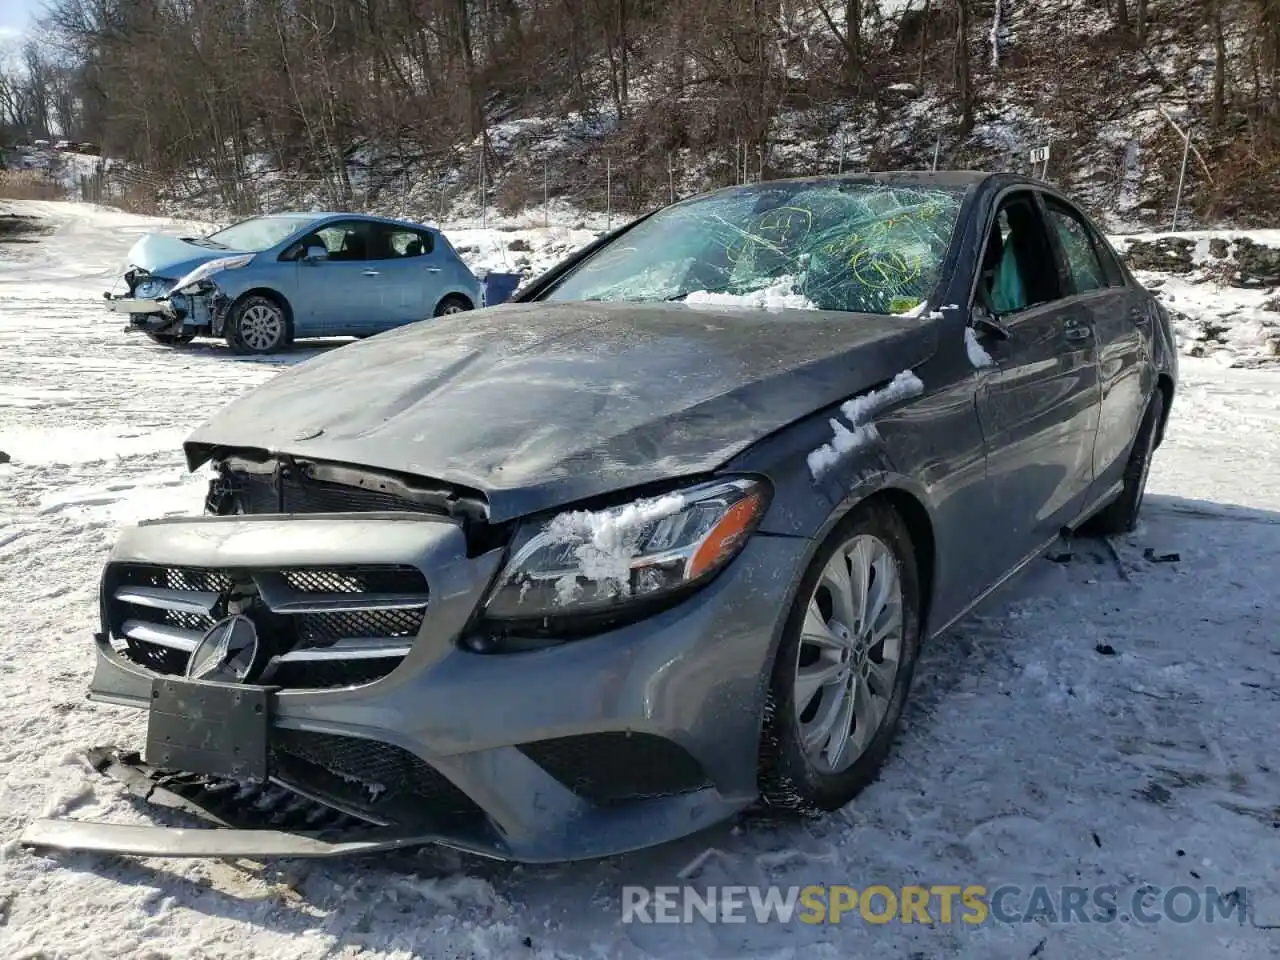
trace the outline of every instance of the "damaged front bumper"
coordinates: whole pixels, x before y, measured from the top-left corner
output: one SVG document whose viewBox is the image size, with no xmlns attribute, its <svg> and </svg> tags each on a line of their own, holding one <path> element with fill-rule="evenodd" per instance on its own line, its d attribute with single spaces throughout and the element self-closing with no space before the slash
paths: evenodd
<svg viewBox="0 0 1280 960">
<path fill-rule="evenodd" d="M 210 822 L 212 826 L 198 829 L 44 818 L 31 821 L 18 840 L 26 848 L 168 858 L 330 858 L 400 850 L 429 845 L 443 845 L 479 856 L 504 860 L 501 850 L 464 846 L 441 834 L 372 827 L 291 792 L 254 787 L 159 771 L 147 766 L 137 754 L 124 754 L 108 748 L 93 748 L 85 757 L 94 769 L 121 784 L 139 800 Z M 238 822 L 258 821 L 255 826 L 237 825 L 226 818 L 246 811 L 249 815 Z M 240 802 L 228 811 L 228 800 Z"/>
<path fill-rule="evenodd" d="M 210 516 L 150 522 L 125 531 L 112 553 L 102 583 L 103 620 L 90 698 L 146 711 L 149 764 L 274 784 L 352 818 L 324 838 L 292 825 L 245 829 L 229 821 L 208 831 L 35 821 L 21 840 L 27 845 L 153 856 L 329 856 L 438 843 L 488 857 L 526 862 L 559 862 L 613 855 L 688 835 L 731 816 L 755 801 L 759 727 L 768 669 L 792 585 L 776 571 L 798 569 L 807 541 L 780 537 L 754 537 L 722 575 L 676 607 L 590 637 L 522 653 L 477 653 L 463 645 L 505 551 L 470 552 L 461 527 L 445 518 L 401 513 Z M 232 595 L 262 624 L 262 643 L 276 651 L 273 671 L 214 692 L 182 677 L 212 624 L 227 623 Z M 411 577 L 352 595 L 315 579 L 375 568 Z M 333 622 L 356 638 L 303 649 L 291 623 L 312 631 Z M 399 629 L 408 608 L 420 608 L 410 636 L 371 638 L 372 631 Z M 192 758 L 212 744 L 213 763 L 204 768 Z M 188 707 L 158 708 L 171 691 Z M 209 692 L 207 712 L 188 706 Z"/>
<path fill-rule="evenodd" d="M 154 298 L 136 297 L 131 294 L 116 295 L 108 291 L 103 294 L 105 307 L 109 312 L 128 317 L 125 331 L 177 334 L 186 329 L 221 336 L 228 301 L 225 295 L 212 283 L 205 283 L 200 290 L 187 293 L 173 293 Z"/>
</svg>

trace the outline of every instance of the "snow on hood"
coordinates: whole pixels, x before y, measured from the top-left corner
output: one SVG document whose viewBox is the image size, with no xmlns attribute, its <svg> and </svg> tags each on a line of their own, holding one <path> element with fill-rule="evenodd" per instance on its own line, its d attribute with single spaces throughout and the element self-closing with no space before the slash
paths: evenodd
<svg viewBox="0 0 1280 960">
<path fill-rule="evenodd" d="M 811 300 L 796 291 L 796 282 L 792 276 L 782 276 L 771 285 L 745 294 L 738 294 L 702 291 L 693 291 L 683 298 L 683 303 L 694 306 L 735 307 L 772 310 L 795 309 L 819 309 Z"/>
</svg>

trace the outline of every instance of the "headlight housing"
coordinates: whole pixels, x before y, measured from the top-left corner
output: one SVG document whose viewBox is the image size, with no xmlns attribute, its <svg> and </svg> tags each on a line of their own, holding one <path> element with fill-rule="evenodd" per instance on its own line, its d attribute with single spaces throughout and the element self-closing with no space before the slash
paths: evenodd
<svg viewBox="0 0 1280 960">
<path fill-rule="evenodd" d="M 741 550 L 768 508 L 769 488 L 762 479 L 735 478 L 701 484 L 661 496 L 644 498 L 600 511 L 570 511 L 525 526 L 518 532 L 509 561 L 492 588 L 484 606 L 484 616 L 491 625 L 547 627 L 566 618 L 605 618 L 629 608 L 642 610 L 651 603 L 674 600 L 714 577 Z"/>
<path fill-rule="evenodd" d="M 194 269 L 177 281 L 172 288 L 172 292 L 188 292 L 216 273 L 223 270 L 239 268 L 248 265 L 254 258 L 254 253 L 234 256 L 218 258 L 204 263 Z"/>
</svg>

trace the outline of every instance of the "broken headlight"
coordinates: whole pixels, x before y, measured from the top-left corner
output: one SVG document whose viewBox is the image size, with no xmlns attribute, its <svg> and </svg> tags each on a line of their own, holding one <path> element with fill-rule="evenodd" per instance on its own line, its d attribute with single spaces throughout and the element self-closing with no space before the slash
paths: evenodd
<svg viewBox="0 0 1280 960">
<path fill-rule="evenodd" d="M 172 288 L 174 292 L 188 292 L 217 273 L 223 270 L 240 268 L 249 264 L 254 258 L 255 254 L 247 254 L 219 258 L 209 261 L 198 266 L 177 281 Z"/>
<path fill-rule="evenodd" d="M 602 510 L 565 512 L 522 528 L 517 535 L 511 557 L 485 603 L 485 616 L 491 621 L 533 621 L 583 614 L 607 613 L 627 604 L 672 597 L 712 578 L 738 553 L 758 524 L 768 504 L 768 487 L 761 479 L 738 478 L 712 482 Z"/>
</svg>

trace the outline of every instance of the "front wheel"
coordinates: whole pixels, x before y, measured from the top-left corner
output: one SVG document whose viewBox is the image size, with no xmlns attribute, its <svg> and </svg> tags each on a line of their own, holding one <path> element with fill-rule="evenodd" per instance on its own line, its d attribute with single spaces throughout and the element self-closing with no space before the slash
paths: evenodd
<svg viewBox="0 0 1280 960">
<path fill-rule="evenodd" d="M 872 502 L 855 508 L 819 550 L 802 582 L 774 664 L 760 750 L 760 791 L 765 807 L 811 815 L 841 808 L 874 780 L 889 751 L 908 692 L 920 646 L 921 602 L 918 573 L 912 542 L 901 517 L 885 502 Z"/>
<path fill-rule="evenodd" d="M 436 307 L 433 316 L 438 317 L 465 312 L 473 309 L 472 303 L 466 298 L 460 295 L 452 294 L 443 298 Z"/>
<path fill-rule="evenodd" d="M 248 295 L 239 300 L 229 309 L 226 322 L 226 338 L 233 351 L 242 355 L 261 355 L 275 353 L 288 343 L 290 334 L 288 317 L 284 306 L 276 300 L 263 295 Z"/>
<path fill-rule="evenodd" d="M 1134 441 L 1125 470 L 1122 489 L 1117 498 L 1084 525 L 1082 532 L 1103 536 L 1120 535 L 1132 532 L 1136 528 L 1144 497 L 1165 403 L 1163 391 L 1157 388 L 1149 404 Z"/>
</svg>

